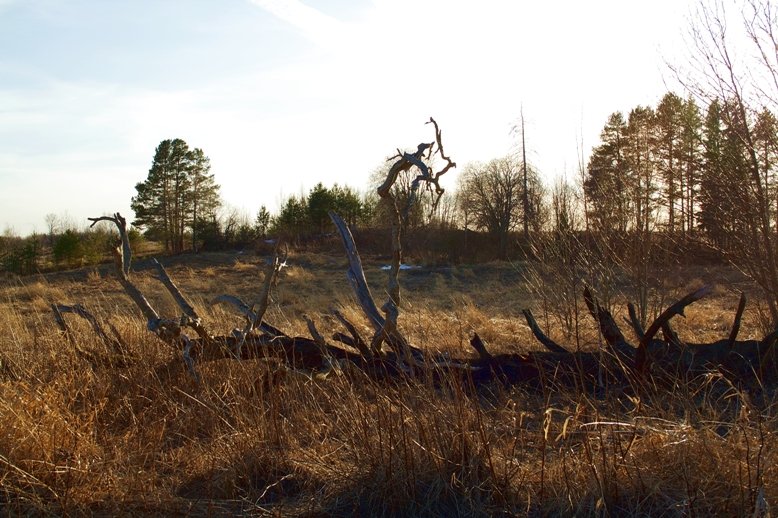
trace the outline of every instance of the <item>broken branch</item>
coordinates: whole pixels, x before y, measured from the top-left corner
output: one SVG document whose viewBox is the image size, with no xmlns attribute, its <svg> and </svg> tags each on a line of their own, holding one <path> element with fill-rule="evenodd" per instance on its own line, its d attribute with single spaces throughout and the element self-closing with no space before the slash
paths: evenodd
<svg viewBox="0 0 778 518">
<path fill-rule="evenodd" d="M 645 372 L 649 360 L 647 352 L 649 342 L 652 340 L 661 327 L 675 315 L 679 315 L 684 316 L 684 309 L 689 305 L 699 300 L 709 294 L 712 290 L 711 286 L 705 286 L 695 291 L 688 294 L 666 309 L 663 313 L 659 315 L 649 327 L 638 346 L 635 358 L 635 366 L 638 372 Z"/>
</svg>

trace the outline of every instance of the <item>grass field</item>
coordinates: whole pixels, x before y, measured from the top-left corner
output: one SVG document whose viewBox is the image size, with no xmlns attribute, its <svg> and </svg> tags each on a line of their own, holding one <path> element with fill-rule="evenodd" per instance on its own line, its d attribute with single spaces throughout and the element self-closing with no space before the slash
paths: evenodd
<svg viewBox="0 0 778 518">
<path fill-rule="evenodd" d="M 351 372 L 304 373 L 282 369 L 271 360 L 222 360 L 200 364 L 201 385 L 194 384 L 178 353 L 146 331 L 145 324 L 107 266 L 0 281 L 0 505 L 4 513 L 213 516 L 234 514 L 400 516 L 588 515 L 607 516 L 753 516 L 778 503 L 778 421 L 773 393 L 756 398 L 726 383 L 715 373 L 636 395 L 601 387 L 595 390 L 548 386 L 540 390 L 517 386 L 472 393 L 453 383 L 443 387 L 412 381 L 379 384 Z M 492 263 L 483 265 L 424 268 L 401 273 L 405 299 L 399 323 L 413 345 L 462 357 L 474 355 L 467 341 L 476 330 L 495 353 L 539 349 L 520 313 L 529 306 L 554 339 L 571 345 L 553 309 L 525 284 L 522 264 Z M 276 287 L 267 320 L 290 334 L 308 335 L 302 315 L 313 316 L 325 337 L 340 329 L 328 311 L 339 307 L 349 319 L 368 329 L 348 288 L 343 257 L 293 254 Z M 212 334 L 227 334 L 243 320 L 228 307 L 208 305 L 210 298 L 226 292 L 249 300 L 260 290 L 262 258 L 245 254 L 207 254 L 169 259 L 167 271 L 194 303 Z M 688 308 L 686 320 L 673 322 L 687 340 L 706 341 L 727 337 L 741 289 L 751 289 L 740 275 L 723 267 L 678 269 L 669 276 L 667 299 L 704 283 L 714 284 L 714 295 Z M 128 346 L 121 354 L 107 349 L 84 321 L 68 316 L 75 340 L 70 341 L 57 329 L 49 306 L 52 302 L 84 305 L 99 318 L 114 325 Z M 133 279 L 163 316 L 179 315 L 175 304 L 142 261 L 138 263 Z M 761 338 L 760 319 L 753 303 L 746 312 L 740 338 Z M 591 319 L 582 316 L 577 346 L 597 348 L 598 335 Z M 366 261 L 366 273 L 378 300 L 384 283 L 379 261 Z M 626 299 L 616 295 L 613 306 L 620 322 Z"/>
</svg>

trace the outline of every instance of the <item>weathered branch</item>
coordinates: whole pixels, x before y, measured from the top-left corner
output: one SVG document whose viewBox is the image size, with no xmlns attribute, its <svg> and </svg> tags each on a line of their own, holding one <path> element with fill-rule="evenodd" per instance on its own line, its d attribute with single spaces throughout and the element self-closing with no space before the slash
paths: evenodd
<svg viewBox="0 0 778 518">
<path fill-rule="evenodd" d="M 371 358 L 375 355 L 380 355 L 380 350 L 371 351 L 371 350 L 364 341 L 355 326 L 337 309 L 333 309 L 332 313 L 346 328 L 351 335 L 352 341 L 350 342 L 344 342 L 357 348 L 364 357 Z"/>
<path fill-rule="evenodd" d="M 480 358 L 485 361 L 492 361 L 494 358 L 492 354 L 488 352 L 485 345 L 483 341 L 477 333 L 474 333 L 470 341 L 470 345 L 478 352 Z"/>
<path fill-rule="evenodd" d="M 70 337 L 70 332 L 63 318 L 63 313 L 73 313 L 86 320 L 90 325 L 95 333 L 105 345 L 114 350 L 121 350 L 121 344 L 109 337 L 95 317 L 80 304 L 70 306 L 61 304 L 50 304 L 54 313 L 55 319 L 62 330 Z"/>
<path fill-rule="evenodd" d="M 644 372 L 648 365 L 648 345 L 662 326 L 674 316 L 679 315 L 684 316 L 684 309 L 689 305 L 699 300 L 709 294 L 713 289 L 709 286 L 705 286 L 695 291 L 688 294 L 666 309 L 663 313 L 658 316 L 650 326 L 641 340 L 637 349 L 635 359 L 635 366 L 638 372 Z"/>
<path fill-rule="evenodd" d="M 116 338 L 109 337 L 96 317 L 89 312 L 81 304 L 71 305 L 73 306 L 53 303 L 50 306 L 54 314 L 55 321 L 65 334 L 69 341 L 74 347 L 77 353 L 86 359 L 94 368 L 99 364 L 105 363 L 101 358 L 92 353 L 81 348 L 79 344 L 74 338 L 70 329 L 67 325 L 63 315 L 65 313 L 73 313 L 86 320 L 90 325 L 94 332 L 112 353 L 118 356 L 118 358 L 112 358 L 110 362 L 111 366 L 120 365 L 126 365 L 127 347 L 117 330 L 109 322 L 108 325 Z"/>
<path fill-rule="evenodd" d="M 246 324 L 243 330 L 234 330 L 235 340 L 229 343 L 233 356 L 239 359 L 242 355 L 242 349 L 247 338 L 256 327 L 271 335 L 287 337 L 284 333 L 272 326 L 263 322 L 264 315 L 268 307 L 271 290 L 280 269 L 285 266 L 288 255 L 288 248 L 282 261 L 279 257 L 277 244 L 267 266 L 261 291 L 251 306 L 247 304 L 237 297 L 229 295 L 222 295 L 212 299 L 211 304 L 222 303 L 230 304 L 237 308 L 246 318 Z"/>
<path fill-rule="evenodd" d="M 179 323 L 173 320 L 161 319 L 157 313 L 142 293 L 129 279 L 131 259 L 131 251 L 126 226 L 126 220 L 118 212 L 112 217 L 104 216 L 96 218 L 89 218 L 93 225 L 100 221 L 111 221 L 116 225 L 119 232 L 122 245 L 115 250 L 117 261 L 117 267 L 119 275 L 119 282 L 147 320 L 147 328 L 165 342 L 172 345 L 180 338 L 181 332 Z"/>
<path fill-rule="evenodd" d="M 601 333 L 607 344 L 611 350 L 620 356 L 632 356 L 634 349 L 626 340 L 623 334 L 610 313 L 597 302 L 588 286 L 584 287 L 584 300 L 591 315 L 598 324 Z"/>
<path fill-rule="evenodd" d="M 323 336 L 321 335 L 316 327 L 315 322 L 307 315 L 303 315 L 303 317 L 306 322 L 308 330 L 315 343 L 318 347 L 323 359 L 329 359 L 330 355 L 328 350 L 328 346 Z"/>
<path fill-rule="evenodd" d="M 758 347 L 758 351 L 760 363 L 762 363 L 762 360 L 773 347 L 778 339 L 778 328 L 767 335 L 759 342 Z"/>
<path fill-rule="evenodd" d="M 59 308 L 59 304 L 52 303 L 50 306 L 54 314 L 55 321 L 63 332 L 69 341 L 72 342 L 73 338 L 72 334 Z"/>
<path fill-rule="evenodd" d="M 433 210 L 436 208 L 444 191 L 442 187 L 439 184 L 439 178 L 453 168 L 457 168 L 456 163 L 452 161 L 450 157 L 445 154 L 442 141 L 442 132 L 432 116 L 428 122 L 434 125 L 436 138 L 436 142 L 438 149 L 438 153 L 440 156 L 446 163 L 442 169 L 431 175 L 430 184 L 434 184 L 436 191 L 437 197 L 433 205 Z"/>
<path fill-rule="evenodd" d="M 741 292 L 740 298 L 733 324 L 728 340 L 728 345 L 727 349 L 731 351 L 735 342 L 740 329 L 741 321 L 747 300 L 745 293 Z"/>
<path fill-rule="evenodd" d="M 420 143 L 414 153 L 399 153 L 393 158 L 397 159 L 390 168 L 384 181 L 377 189 L 377 193 L 387 206 L 391 216 L 391 232 L 392 258 L 386 288 L 388 299 L 382 307 L 384 314 L 384 323 L 377 328 L 371 343 L 374 349 L 385 341 L 394 349 L 398 355 L 412 362 L 415 351 L 410 346 L 399 330 L 397 321 L 401 304 L 401 295 L 399 281 L 399 273 L 402 260 L 402 230 L 415 200 L 416 194 L 422 181 L 435 186 L 439 198 L 444 193 L 439 184 L 439 177 L 455 165 L 443 152 L 441 132 L 435 120 L 430 118 L 430 123 L 434 124 L 436 132 L 436 141 L 442 157 L 448 162 L 443 171 L 431 175 L 428 165 L 423 160 L 425 152 L 429 150 L 428 160 L 432 155 L 435 143 Z M 401 213 L 392 189 L 400 173 L 408 171 L 415 166 L 420 172 L 413 182 L 405 210 Z M 357 282 L 352 281 L 363 309 L 371 320 L 378 322 L 374 315 L 375 305 L 365 285 L 359 285 L 359 277 L 350 274 L 349 279 L 356 278 Z M 333 218 L 341 233 L 348 253 L 352 247 L 357 258 L 356 249 L 349 241 L 344 229 L 345 225 L 339 223 Z M 361 272 L 361 261 L 358 266 Z M 350 255 L 350 263 L 354 264 Z"/>
<path fill-rule="evenodd" d="M 235 307 L 245 318 L 250 319 L 255 316 L 253 312 L 249 306 L 244 301 L 237 297 L 232 295 L 223 294 L 218 296 L 211 300 L 210 304 L 214 305 L 218 303 L 223 303 L 231 305 Z"/>
<path fill-rule="evenodd" d="M 634 304 L 630 302 L 627 306 L 628 310 L 629 318 L 629 322 L 638 339 L 641 340 L 645 334 L 645 332 L 639 319 Z"/>
<path fill-rule="evenodd" d="M 262 321 L 269 304 L 269 298 L 272 286 L 280 269 L 286 264 L 287 254 L 282 262 L 278 256 L 278 243 L 266 268 L 262 289 L 249 310 L 249 314 L 248 321 L 239 339 L 236 343 L 233 352 L 237 359 L 241 357 L 243 345 L 247 337 L 257 325 L 260 325 Z"/>
<path fill-rule="evenodd" d="M 343 343 L 361 351 L 357 345 L 357 343 L 353 337 L 344 333 L 340 332 L 334 332 L 331 338 L 336 341 Z"/>
<path fill-rule="evenodd" d="M 396 181 L 400 173 L 410 170 L 415 165 L 420 163 L 425 151 L 433 145 L 432 143 L 422 143 L 417 146 L 417 150 L 414 154 L 406 153 L 398 154 L 398 160 L 392 166 L 388 172 L 385 181 L 376 189 L 381 198 L 385 198 L 390 194 L 390 190 Z M 423 168 L 426 169 L 426 164 Z"/>
<path fill-rule="evenodd" d="M 287 336 L 284 332 L 276 328 L 263 320 L 259 325 L 256 321 L 256 315 L 249 305 L 236 296 L 224 294 L 216 297 L 210 301 L 211 306 L 220 303 L 225 303 L 234 307 L 248 320 L 253 320 L 254 322 L 253 326 L 258 329 L 272 336 Z"/>
<path fill-rule="evenodd" d="M 281 269 L 286 266 L 286 262 L 288 258 L 288 250 L 286 251 L 283 260 L 278 257 L 278 245 L 276 245 L 273 255 L 269 262 L 265 271 L 265 276 L 261 292 L 255 301 L 253 305 L 255 307 L 256 321 L 261 322 L 266 312 L 269 305 L 269 301 L 271 290 Z"/>
<path fill-rule="evenodd" d="M 187 336 L 182 334 L 180 339 L 183 343 L 182 355 L 186 366 L 192 376 L 197 384 L 200 385 L 200 376 L 196 369 L 194 357 L 192 355 L 195 344 Z"/>
<path fill-rule="evenodd" d="M 570 353 L 566 349 L 555 342 L 545 335 L 537 323 L 532 313 L 529 309 L 524 309 L 522 312 L 526 319 L 527 323 L 536 339 L 545 347 L 550 351 L 556 353 Z"/>
<path fill-rule="evenodd" d="M 207 343 L 211 341 L 211 336 L 204 327 L 201 319 L 192 305 L 188 302 L 179 289 L 171 279 L 162 265 L 158 260 L 153 259 L 152 262 L 156 268 L 162 282 L 171 294 L 185 315 L 185 325 L 193 328 L 200 337 Z"/>
<path fill-rule="evenodd" d="M 669 321 L 665 321 L 661 327 L 664 339 L 665 342 L 677 349 L 683 349 L 687 346 L 680 338 L 676 331 L 673 328 Z"/>
<path fill-rule="evenodd" d="M 329 215 L 338 230 L 343 242 L 347 258 L 349 262 L 349 267 L 347 271 L 347 276 L 361 308 L 376 332 L 380 331 L 384 325 L 384 319 L 379 312 L 371 293 L 365 277 L 360 257 L 350 229 L 343 219 L 333 211 L 329 211 Z"/>
<path fill-rule="evenodd" d="M 90 229 L 100 221 L 108 221 L 112 222 L 116 225 L 120 235 L 121 243 L 121 247 L 117 250 L 119 259 L 119 269 L 121 274 L 126 277 L 129 275 L 132 257 L 131 249 L 128 235 L 126 227 L 126 219 L 117 212 L 112 216 L 103 216 L 95 218 L 86 218 L 91 222 Z"/>
</svg>

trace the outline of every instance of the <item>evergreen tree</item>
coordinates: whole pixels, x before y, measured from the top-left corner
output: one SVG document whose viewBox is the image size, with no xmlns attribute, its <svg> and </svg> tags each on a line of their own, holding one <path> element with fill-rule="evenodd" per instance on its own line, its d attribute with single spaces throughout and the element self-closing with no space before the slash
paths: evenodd
<svg viewBox="0 0 778 518">
<path fill-rule="evenodd" d="M 307 201 L 304 197 L 291 196 L 286 201 L 282 207 L 278 215 L 273 222 L 273 233 L 277 233 L 289 240 L 297 243 L 309 227 L 309 222 L 307 206 Z"/>
<path fill-rule="evenodd" d="M 691 96 L 684 102 L 681 113 L 681 129 L 679 145 L 681 150 L 680 157 L 681 191 L 682 231 L 684 235 L 694 229 L 696 225 L 697 198 L 699 190 L 699 177 L 703 159 L 702 118 L 699 107 Z"/>
<path fill-rule="evenodd" d="M 219 185 L 215 183 L 214 175 L 210 171 L 210 160 L 200 148 L 196 148 L 188 153 L 189 171 L 191 186 L 190 194 L 191 214 L 191 220 L 188 222 L 192 230 L 192 248 L 196 250 L 197 236 L 197 230 L 202 220 L 214 219 L 221 202 L 219 195 Z"/>
<path fill-rule="evenodd" d="M 188 145 L 181 139 L 163 140 L 157 147 L 146 181 L 136 184 L 137 195 L 132 198 L 131 207 L 137 216 L 133 224 L 144 228 L 147 237 L 163 241 L 167 251 L 175 253 L 183 252 L 185 232 L 192 229 L 193 248 L 200 223 L 206 216 L 211 218 L 220 204 L 218 192 L 219 188 L 210 172 L 210 162 L 201 149 L 189 150 Z"/>
<path fill-rule="evenodd" d="M 700 226 L 706 231 L 707 235 L 716 246 L 725 251 L 737 246 L 738 241 L 745 240 L 743 244 L 748 245 L 747 241 L 753 238 L 754 225 L 751 211 L 755 210 L 755 205 L 749 190 L 749 180 L 746 150 L 738 125 L 745 123 L 732 117 L 733 112 L 723 103 L 714 100 L 709 107 L 705 123 L 705 131 L 704 174 L 701 179 L 700 204 Z"/>
<path fill-rule="evenodd" d="M 347 224 L 353 227 L 361 220 L 365 219 L 365 207 L 358 193 L 350 187 L 346 186 L 341 187 L 336 183 L 331 190 L 335 199 L 335 206 L 334 210 L 345 220 Z"/>
<path fill-rule="evenodd" d="M 624 155 L 626 144 L 626 137 L 627 125 L 621 112 L 614 112 L 609 118 L 601 134 L 601 144 L 594 149 L 589 161 L 584 182 L 584 190 L 589 202 L 589 216 L 598 230 L 616 230 L 622 232 L 626 231 L 629 218 L 629 206 L 627 168 Z"/>
<path fill-rule="evenodd" d="M 81 238 L 78 233 L 71 229 L 67 229 L 65 232 L 58 236 L 52 248 L 52 254 L 54 259 L 57 264 L 65 262 L 69 265 L 72 265 L 82 258 L 83 252 Z"/>
<path fill-rule="evenodd" d="M 716 99 L 708 107 L 704 127 L 704 135 L 703 174 L 700 181 L 700 215 L 699 224 L 701 228 L 718 247 L 723 247 L 725 243 L 725 237 L 729 229 L 725 208 L 721 202 L 725 197 L 724 186 L 723 139 L 721 105 Z"/>
<path fill-rule="evenodd" d="M 309 193 L 307 199 L 307 207 L 308 219 L 312 226 L 314 231 L 323 234 L 330 221 L 329 211 L 335 209 L 336 201 L 336 196 L 330 189 L 325 188 L 320 181 Z"/>
<path fill-rule="evenodd" d="M 639 106 L 630 112 L 625 135 L 627 144 L 624 148 L 624 154 L 626 166 L 624 170 L 624 181 L 628 187 L 628 199 L 627 206 L 631 208 L 629 219 L 632 223 L 631 228 L 641 233 L 646 233 L 653 229 L 656 212 L 656 147 L 656 117 L 652 108 Z"/>
<path fill-rule="evenodd" d="M 267 209 L 265 205 L 262 205 L 259 210 L 255 219 L 254 230 L 257 237 L 261 239 L 266 237 L 268 233 L 271 223 L 271 215 Z"/>
<path fill-rule="evenodd" d="M 679 221 L 676 216 L 678 207 L 683 211 L 684 201 L 683 177 L 681 171 L 681 159 L 682 147 L 681 142 L 682 126 L 681 121 L 683 114 L 684 104 L 682 99 L 674 93 L 667 93 L 660 102 L 656 110 L 657 148 L 657 160 L 663 182 L 663 191 L 662 198 L 667 209 L 668 223 L 668 230 L 673 234 L 679 226 Z M 680 226 L 683 227 L 683 219 L 681 219 Z"/>
<path fill-rule="evenodd" d="M 754 127 L 754 145 L 764 184 L 769 194 L 771 209 L 769 209 L 771 222 L 778 233 L 778 122 L 774 114 L 765 108 L 758 113 Z"/>
</svg>

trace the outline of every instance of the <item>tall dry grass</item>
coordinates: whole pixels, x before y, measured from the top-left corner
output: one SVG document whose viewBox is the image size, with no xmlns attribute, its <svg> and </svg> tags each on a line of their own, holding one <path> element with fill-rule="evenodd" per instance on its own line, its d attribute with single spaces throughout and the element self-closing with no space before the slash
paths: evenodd
<svg viewBox="0 0 778 518">
<path fill-rule="evenodd" d="M 581 391 L 568 387 L 474 389 L 452 381 L 436 387 L 422 380 L 377 384 L 352 371 L 316 375 L 289 371 L 270 360 L 221 360 L 200 365 L 201 385 L 195 386 L 178 354 L 150 336 L 112 279 L 83 273 L 91 278 L 11 281 L 0 288 L 0 503 L 7 514 L 232 515 L 236 514 L 399 516 L 583 515 L 618 516 L 753 515 L 755 510 L 778 502 L 776 400 L 743 393 L 716 375 L 634 396 L 616 391 Z M 500 311 L 495 292 L 513 304 L 532 303 L 518 285 L 505 287 L 511 267 L 493 266 L 439 271 L 425 290 L 425 278 L 411 279 L 401 323 L 414 344 L 465 356 L 469 331 L 477 329 L 496 351 L 536 348 L 518 316 L 520 307 Z M 281 282 L 269 320 L 291 333 L 305 333 L 298 315 L 340 306 L 354 321 L 360 318 L 337 265 L 299 263 Z M 243 262 L 236 272 L 228 266 L 208 266 L 210 274 L 200 275 L 197 265 L 171 269 L 171 274 L 193 298 L 213 332 L 224 332 L 241 321 L 222 307 L 208 308 L 204 301 L 227 288 L 246 297 L 259 283 L 259 274 Z M 102 319 L 114 323 L 127 345 L 126 352 L 109 351 L 84 323 L 69 317 L 74 341 L 68 341 L 54 326 L 47 305 L 50 301 L 85 304 Z M 725 292 L 711 310 L 716 316 L 690 314 L 686 333 L 704 333 L 729 303 Z M 135 278 L 163 309 L 175 310 L 152 279 L 140 271 Z M 336 323 L 319 314 L 317 319 L 324 333 L 334 331 Z"/>
</svg>

